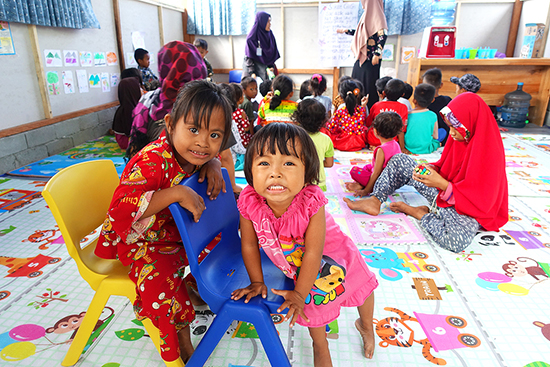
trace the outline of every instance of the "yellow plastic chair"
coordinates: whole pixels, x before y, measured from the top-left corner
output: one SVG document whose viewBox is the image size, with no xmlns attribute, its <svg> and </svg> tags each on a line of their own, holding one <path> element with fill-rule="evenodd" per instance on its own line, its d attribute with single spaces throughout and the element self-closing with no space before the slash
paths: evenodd
<svg viewBox="0 0 550 367">
<path fill-rule="evenodd" d="M 97 244 L 97 239 L 84 248 L 80 247 L 80 241 L 103 223 L 114 192 L 119 183 L 119 178 L 113 162 L 109 160 L 95 160 L 81 163 L 65 168 L 50 179 L 43 190 L 42 194 L 54 216 L 64 239 L 69 254 L 74 260 L 83 279 L 87 281 L 91 288 L 96 292 L 75 337 L 62 363 L 63 366 L 72 366 L 77 362 L 110 296 L 125 296 L 133 302 L 136 298 L 135 285 L 128 276 L 129 268 L 123 266 L 119 260 L 108 260 L 97 257 L 93 252 Z M 144 319 L 143 324 L 160 354 L 158 329 L 148 319 Z M 165 361 L 166 366 L 185 366 L 179 357 L 176 361 Z"/>
</svg>

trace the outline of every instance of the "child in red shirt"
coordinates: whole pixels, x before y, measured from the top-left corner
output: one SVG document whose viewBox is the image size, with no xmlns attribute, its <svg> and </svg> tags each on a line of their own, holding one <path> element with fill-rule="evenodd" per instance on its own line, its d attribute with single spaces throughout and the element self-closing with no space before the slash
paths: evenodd
<svg viewBox="0 0 550 367">
<path fill-rule="evenodd" d="M 366 126 L 370 127 L 375 117 L 382 112 L 395 112 L 401 116 L 403 123 L 403 131 L 396 138 L 403 152 L 406 152 L 404 145 L 404 133 L 406 130 L 406 125 L 408 114 L 408 107 L 397 100 L 404 95 L 405 87 L 404 82 L 398 79 L 390 79 L 387 83 L 382 93 L 381 97 L 387 98 L 374 104 L 369 111 L 369 116 L 367 117 Z M 371 127 L 367 134 L 367 143 L 371 150 L 381 145 L 380 140 L 374 135 L 374 131 Z"/>
</svg>

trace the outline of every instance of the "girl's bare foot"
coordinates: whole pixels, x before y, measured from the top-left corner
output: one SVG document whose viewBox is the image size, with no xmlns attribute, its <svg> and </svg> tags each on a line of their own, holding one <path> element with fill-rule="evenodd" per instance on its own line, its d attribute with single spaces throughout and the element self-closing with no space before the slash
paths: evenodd
<svg viewBox="0 0 550 367">
<path fill-rule="evenodd" d="M 347 198 L 343 199 L 346 203 L 350 209 L 355 210 L 361 211 L 374 216 L 379 215 L 380 211 L 381 202 L 376 197 L 372 196 L 365 199 L 357 200 L 353 201 Z"/>
<path fill-rule="evenodd" d="M 364 187 L 357 182 L 353 181 L 354 182 L 346 182 L 345 185 L 347 191 L 354 192 L 360 190 L 362 190 Z"/>
<path fill-rule="evenodd" d="M 425 206 L 413 207 L 403 202 L 395 202 L 390 204 L 390 209 L 395 212 L 402 213 L 409 215 L 419 220 L 421 220 L 423 216 L 429 212 L 429 208 Z"/>
<path fill-rule="evenodd" d="M 373 357 L 375 346 L 375 340 L 373 328 L 373 325 L 371 324 L 365 327 L 359 317 L 355 322 L 355 327 L 359 332 L 362 338 L 363 344 L 363 351 L 366 358 L 370 359 L 374 358 Z"/>
<path fill-rule="evenodd" d="M 186 363 L 194 352 L 194 348 L 191 342 L 190 331 L 190 327 L 188 326 L 178 331 L 178 338 L 180 349 L 180 356 L 184 363 Z"/>
</svg>

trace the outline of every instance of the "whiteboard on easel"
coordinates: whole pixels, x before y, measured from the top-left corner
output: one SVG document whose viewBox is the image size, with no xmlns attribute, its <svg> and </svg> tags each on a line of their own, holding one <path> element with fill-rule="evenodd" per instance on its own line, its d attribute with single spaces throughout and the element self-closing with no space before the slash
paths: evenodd
<svg viewBox="0 0 550 367">
<path fill-rule="evenodd" d="M 337 2 L 339 3 L 326 4 L 320 3 L 319 6 L 319 52 L 321 65 L 328 67 L 342 67 L 351 66 L 355 63 L 356 59 L 351 50 L 353 36 L 345 34 L 339 34 L 335 31 L 340 28 L 347 29 L 355 29 L 358 22 L 358 10 L 359 2 Z"/>
</svg>

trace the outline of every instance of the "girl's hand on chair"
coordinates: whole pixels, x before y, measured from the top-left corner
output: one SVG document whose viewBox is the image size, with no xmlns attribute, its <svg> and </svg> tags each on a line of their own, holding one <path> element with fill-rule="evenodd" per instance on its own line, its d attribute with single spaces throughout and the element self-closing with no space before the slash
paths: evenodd
<svg viewBox="0 0 550 367">
<path fill-rule="evenodd" d="M 186 186 L 178 186 L 182 191 L 178 203 L 184 208 L 191 212 L 193 216 L 195 222 L 198 222 L 201 216 L 203 211 L 205 210 L 205 206 L 203 198 L 190 188 Z"/>
<path fill-rule="evenodd" d="M 203 182 L 206 176 L 208 185 L 207 189 L 207 193 L 211 200 L 215 200 L 221 191 L 226 192 L 225 183 L 222 173 L 221 168 L 221 164 L 220 160 L 215 158 L 211 160 L 202 166 L 200 171 L 199 176 L 198 182 Z"/>
<path fill-rule="evenodd" d="M 277 312 L 282 312 L 286 308 L 290 309 L 285 317 L 285 320 L 289 320 L 292 316 L 289 326 L 292 327 L 294 326 L 296 319 L 298 315 L 308 322 L 310 321 L 307 317 L 304 312 L 305 300 L 301 294 L 294 290 L 280 290 L 272 289 L 272 292 L 285 298 L 285 302 L 277 309 Z"/>
<path fill-rule="evenodd" d="M 235 300 L 239 300 L 241 298 L 246 295 L 245 303 L 249 302 L 251 298 L 261 294 L 262 298 L 266 299 L 267 295 L 267 288 L 263 282 L 252 282 L 248 287 L 244 288 L 238 289 L 232 292 L 231 299 Z"/>
</svg>

